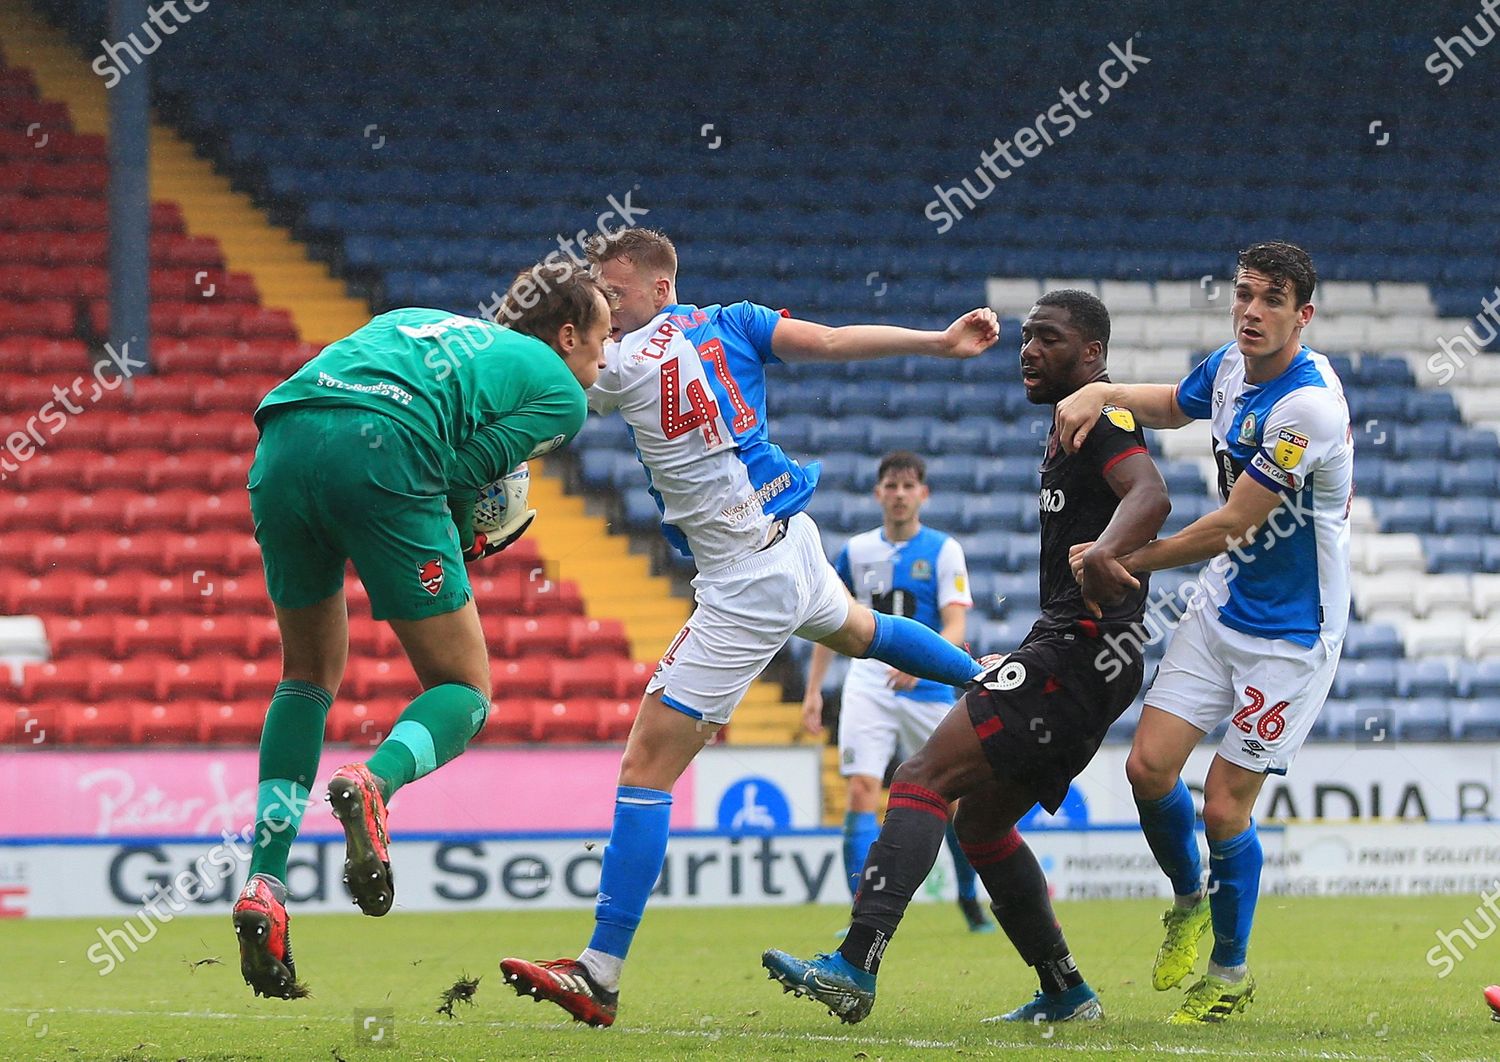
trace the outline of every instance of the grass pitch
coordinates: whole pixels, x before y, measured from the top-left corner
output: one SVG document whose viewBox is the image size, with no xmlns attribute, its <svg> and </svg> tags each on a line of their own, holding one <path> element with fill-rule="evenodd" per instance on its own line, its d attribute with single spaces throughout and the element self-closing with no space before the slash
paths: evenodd
<svg viewBox="0 0 1500 1062">
<path fill-rule="evenodd" d="M 859 1026 L 842 1026 L 817 1005 L 781 993 L 759 967 L 760 951 L 776 945 L 800 954 L 829 949 L 843 913 L 839 908 L 658 909 L 648 913 L 626 974 L 619 1022 L 610 1030 L 587 1030 L 553 1007 L 520 999 L 498 977 L 497 960 L 509 954 L 542 959 L 577 953 L 591 924 L 585 912 L 394 914 L 385 918 L 293 915 L 295 955 L 313 998 L 296 1002 L 254 999 L 240 979 L 229 916 L 178 918 L 107 977 L 84 957 L 98 928 L 92 920 L 11 922 L 0 929 L 0 1059 L 254 1060 L 527 1059 L 677 1059 L 699 1057 L 876 1060 L 1019 1056 L 1056 1050 L 1071 1058 L 1488 1059 L 1500 1058 L 1500 1026 L 1489 1021 L 1480 990 L 1500 977 L 1500 936 L 1483 943 L 1444 980 L 1425 959 L 1440 930 L 1450 931 L 1475 914 L 1475 897 L 1431 898 L 1264 898 L 1250 958 L 1260 984 L 1256 1003 L 1222 1027 L 1178 1029 L 1163 1024 L 1180 993 L 1155 993 L 1149 985 L 1149 965 L 1159 940 L 1158 903 L 1106 900 L 1058 905 L 1059 914 L 1086 975 L 1102 996 L 1108 1017 L 1094 1026 L 995 1027 L 978 1022 L 1028 999 L 1036 984 L 1001 935 L 971 936 L 950 905 L 915 905 L 887 955 L 874 1014 Z M 471 1003 L 453 1001 L 451 1020 L 436 1011 L 463 976 L 480 978 Z"/>
</svg>

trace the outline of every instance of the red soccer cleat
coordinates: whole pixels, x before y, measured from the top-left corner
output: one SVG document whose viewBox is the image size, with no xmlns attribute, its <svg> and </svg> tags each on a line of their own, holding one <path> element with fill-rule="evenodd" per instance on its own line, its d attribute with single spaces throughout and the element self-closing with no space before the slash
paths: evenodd
<svg viewBox="0 0 1500 1062">
<path fill-rule="evenodd" d="M 548 1000 L 563 1008 L 575 1019 L 595 1027 L 608 1027 L 615 1021 L 619 993 L 605 990 L 596 983 L 582 964 L 570 958 L 538 963 L 508 957 L 499 964 L 503 977 L 523 997 L 529 995 L 536 1001 Z"/>
<path fill-rule="evenodd" d="M 1490 985 L 1484 991 L 1484 997 L 1491 1010 L 1491 1017 L 1492 1021 L 1500 1022 L 1500 985 Z"/>
<path fill-rule="evenodd" d="M 251 877 L 235 902 L 232 917 L 239 943 L 242 977 L 258 996 L 289 999 L 306 997 L 309 993 L 305 985 L 297 980 L 289 939 L 289 917 L 285 905 L 286 889 L 278 880 L 262 875 Z"/>
<path fill-rule="evenodd" d="M 393 876 L 390 864 L 385 802 L 374 776 L 363 763 L 344 766 L 335 772 L 328 789 L 328 796 L 333 812 L 344 828 L 346 840 L 346 856 L 343 881 L 353 900 L 366 915 L 381 916 L 390 911 L 394 898 Z"/>
</svg>

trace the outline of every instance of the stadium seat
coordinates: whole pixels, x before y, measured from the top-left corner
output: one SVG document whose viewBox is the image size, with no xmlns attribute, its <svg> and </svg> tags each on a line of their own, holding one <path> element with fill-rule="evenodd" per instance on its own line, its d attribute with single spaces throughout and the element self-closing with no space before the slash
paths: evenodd
<svg viewBox="0 0 1500 1062">
<path fill-rule="evenodd" d="M 569 741 L 580 742 L 597 740 L 601 725 L 595 700 L 590 698 L 551 701 L 535 700 L 531 702 L 532 718 L 531 741 Z"/>
<path fill-rule="evenodd" d="M 264 702 L 221 702 L 200 702 L 199 709 L 200 731 L 205 742 L 220 745 L 238 745 L 255 744 L 259 742 L 268 703 Z"/>
</svg>

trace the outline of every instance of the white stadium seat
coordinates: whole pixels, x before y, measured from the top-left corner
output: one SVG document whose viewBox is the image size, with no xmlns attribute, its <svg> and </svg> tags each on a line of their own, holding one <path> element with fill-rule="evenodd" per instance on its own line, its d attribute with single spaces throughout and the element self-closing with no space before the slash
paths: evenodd
<svg viewBox="0 0 1500 1062">
<path fill-rule="evenodd" d="M 1327 316 L 1316 315 L 1304 333 L 1308 344 L 1317 351 L 1340 353 L 1364 350 L 1368 344 L 1370 329 L 1368 321 L 1364 316 L 1339 314 Z"/>
<path fill-rule="evenodd" d="M 1042 293 L 1041 285 L 1033 278 L 988 278 L 986 285 L 986 294 L 987 304 L 1003 316 L 1024 316 Z"/>
<path fill-rule="evenodd" d="M 1054 278 L 1048 277 L 1043 284 L 1044 290 L 1077 289 L 1097 295 L 1099 291 L 1099 281 L 1092 278 Z M 1108 307 L 1112 312 L 1114 307 Z"/>
<path fill-rule="evenodd" d="M 1470 577 L 1471 609 L 1476 617 L 1500 618 L 1500 575 L 1479 573 Z"/>
<path fill-rule="evenodd" d="M 1434 307 L 1427 285 L 1419 283 L 1404 283 L 1383 282 L 1376 284 L 1376 311 L 1383 314 L 1402 313 L 1411 313 L 1429 316 L 1434 315 Z"/>
<path fill-rule="evenodd" d="M 1197 294 L 1201 289 L 1197 281 L 1157 281 L 1154 287 L 1155 308 L 1160 312 L 1173 313 L 1191 312 L 1197 309 Z M 1227 313 L 1228 305 L 1226 301 L 1222 311 Z"/>
<path fill-rule="evenodd" d="M 1135 313 L 1151 311 L 1155 307 L 1153 286 L 1150 282 L 1136 281 L 1101 280 L 1099 284 L 1099 295 L 1111 313 Z"/>
<path fill-rule="evenodd" d="M 1325 281 L 1319 283 L 1314 296 L 1314 302 L 1320 317 L 1324 312 L 1342 315 L 1351 314 L 1369 314 L 1374 312 L 1376 305 L 1376 297 L 1373 285 L 1367 282 L 1353 281 Z"/>
<path fill-rule="evenodd" d="M 1400 627 L 1408 656 L 1419 658 L 1461 656 L 1465 651 L 1468 624 L 1464 622 L 1454 622 L 1451 617 L 1442 619 L 1410 620 Z"/>
<path fill-rule="evenodd" d="M 1352 587 L 1355 605 L 1359 614 L 1368 617 L 1377 614 L 1393 613 L 1410 617 L 1416 613 L 1417 583 L 1404 573 L 1382 573 L 1355 575 Z"/>
<path fill-rule="evenodd" d="M 1380 534 L 1369 537 L 1365 544 L 1362 569 L 1369 573 L 1400 571 L 1426 573 L 1426 561 L 1419 536 L 1415 534 Z"/>
<path fill-rule="evenodd" d="M 1435 618 L 1439 615 L 1448 616 L 1451 622 L 1454 612 L 1466 617 L 1473 614 L 1470 576 L 1462 574 L 1434 574 L 1416 582 L 1416 590 L 1414 614 L 1422 618 Z"/>
<path fill-rule="evenodd" d="M 1366 344 L 1367 350 L 1396 354 L 1402 354 L 1422 349 L 1427 322 L 1423 318 L 1399 313 L 1387 318 L 1370 322 Z"/>
</svg>

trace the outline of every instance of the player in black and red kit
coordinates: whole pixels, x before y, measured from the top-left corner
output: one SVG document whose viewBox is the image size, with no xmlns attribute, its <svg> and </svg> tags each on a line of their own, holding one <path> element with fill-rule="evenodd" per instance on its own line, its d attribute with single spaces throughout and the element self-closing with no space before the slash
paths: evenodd
<svg viewBox="0 0 1500 1062">
<path fill-rule="evenodd" d="M 931 869 L 943 841 L 952 802 L 958 801 L 953 823 L 963 848 L 989 893 L 997 920 L 1026 963 L 1037 970 L 1041 986 L 1033 1000 L 1003 1017 L 1013 1021 L 1057 1021 L 1098 1018 L 1103 1009 L 1075 965 L 1051 907 L 1045 875 L 1014 825 L 1037 802 L 1055 813 L 1074 778 L 1094 755 L 1108 727 L 1126 710 L 1142 684 L 1143 666 L 1139 638 L 1103 639 L 1141 622 L 1148 587 L 1112 559 L 1154 539 L 1170 510 L 1166 488 L 1130 413 L 1107 406 L 1080 452 L 1069 455 L 1051 432 L 1041 471 L 1041 616 L 1016 651 L 990 660 L 924 747 L 897 770 L 881 835 L 869 851 L 850 929 L 838 953 L 802 960 L 777 950 L 765 952 L 763 964 L 786 988 L 819 1000 L 846 1023 L 859 1022 L 872 1011 L 880 959 L 908 904 Z M 1097 297 L 1075 289 L 1044 294 L 1022 325 L 1021 375 L 1030 402 L 1054 405 L 1088 382 L 1106 379 L 1109 314 Z M 1097 542 L 1077 581 L 1069 565 L 1070 546 Z"/>
</svg>

